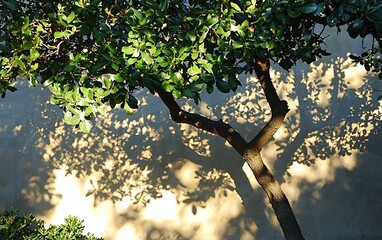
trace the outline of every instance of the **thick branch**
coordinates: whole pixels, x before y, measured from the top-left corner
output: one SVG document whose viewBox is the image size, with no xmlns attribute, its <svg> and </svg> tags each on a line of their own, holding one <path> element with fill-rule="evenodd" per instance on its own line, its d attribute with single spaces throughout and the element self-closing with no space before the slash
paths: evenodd
<svg viewBox="0 0 382 240">
<path fill-rule="evenodd" d="M 165 104 L 169 110 L 171 117 L 175 122 L 180 123 L 184 123 L 189 124 L 213 134 L 219 135 L 228 141 L 233 148 L 241 155 L 243 155 L 245 147 L 247 144 L 243 137 L 228 124 L 224 123 L 222 120 L 216 121 L 209 119 L 198 114 L 191 113 L 184 110 L 180 108 L 180 107 L 173 97 L 173 95 L 159 88 L 155 88 L 154 90 Z"/>
<path fill-rule="evenodd" d="M 261 85 L 266 97 L 266 99 L 269 104 L 271 108 L 272 116 L 270 120 L 264 127 L 257 135 L 254 139 L 250 141 L 247 150 L 252 152 L 252 154 L 259 154 L 262 148 L 276 132 L 281 126 L 286 115 L 289 111 L 288 106 L 286 101 L 281 101 L 278 96 L 275 88 L 273 85 L 270 75 L 270 67 L 269 60 L 257 60 L 255 67 L 255 72 L 259 79 Z"/>
</svg>

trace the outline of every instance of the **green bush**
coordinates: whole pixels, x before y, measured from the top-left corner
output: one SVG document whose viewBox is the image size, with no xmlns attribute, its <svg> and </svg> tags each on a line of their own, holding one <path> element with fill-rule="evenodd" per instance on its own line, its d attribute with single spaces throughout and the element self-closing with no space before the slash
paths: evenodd
<svg viewBox="0 0 382 240">
<path fill-rule="evenodd" d="M 98 238 L 91 234 L 90 233 L 84 234 L 83 233 L 84 228 L 83 221 L 74 216 L 70 216 L 66 218 L 64 223 L 60 225 L 50 225 L 47 229 L 44 225 L 44 221 L 38 220 L 31 214 L 26 214 L 22 216 L 19 215 L 19 211 L 12 209 L 9 211 L 5 211 L 0 214 L 0 239 L 5 240 L 17 240 L 21 239 L 30 240 L 93 240 L 100 240 L 104 238 Z"/>
</svg>

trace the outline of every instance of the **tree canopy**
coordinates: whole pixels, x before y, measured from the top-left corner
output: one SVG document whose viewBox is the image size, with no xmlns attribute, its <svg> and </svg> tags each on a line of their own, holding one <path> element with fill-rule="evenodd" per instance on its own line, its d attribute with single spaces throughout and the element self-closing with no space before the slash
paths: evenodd
<svg viewBox="0 0 382 240">
<path fill-rule="evenodd" d="M 267 1 L 228 1 L 224 0 L 204 1 L 171 0 L 153 1 L 103 1 L 99 0 L 25 1 L 7 0 L 0 7 L 0 15 L 3 20 L 0 26 L 0 93 L 4 97 L 6 90 L 15 91 L 14 82 L 17 77 L 28 79 L 34 85 L 41 83 L 49 87 L 52 94 L 51 102 L 63 107 L 65 122 L 79 127 L 84 132 L 89 132 L 91 125 L 90 119 L 98 113 L 105 114 L 105 103 L 112 107 L 121 106 L 128 114 L 133 113 L 139 104 L 134 94 L 135 90 L 145 87 L 152 91 L 157 88 L 170 92 L 177 98 L 192 98 L 197 104 L 202 90 L 211 93 L 216 89 L 224 93 L 236 90 L 240 83 L 238 76 L 242 73 L 253 73 L 257 59 L 268 59 L 288 70 L 299 60 L 309 63 L 330 53 L 325 51 L 325 37 L 322 30 L 327 26 L 334 27 L 346 24 L 349 35 L 354 38 L 372 35 L 372 45 L 359 56 L 350 56 L 354 61 L 362 63 L 367 70 L 381 71 L 382 65 L 380 58 L 376 57 L 380 50 L 382 31 L 382 7 L 378 0 L 349 0 L 326 1 L 320 0 L 304 1 L 300 0 L 290 1 L 271 0 Z"/>
<path fill-rule="evenodd" d="M 152 94 L 157 94 L 169 110 L 173 120 L 180 123 L 186 123 L 220 136 L 227 140 L 248 164 L 259 183 L 266 193 L 287 239 L 304 239 L 287 199 L 274 177 L 262 161 L 261 150 L 281 125 L 289 110 L 287 103 L 279 98 L 270 75 L 270 64 L 277 64 L 286 70 L 290 69 L 299 61 L 311 63 L 322 57 L 330 54 L 325 49 L 325 27 L 336 27 L 338 31 L 346 30 L 351 38 L 368 38 L 369 46 L 363 45 L 362 52 L 357 55 L 353 54 L 349 56 L 356 63 L 363 64 L 366 70 L 377 72 L 382 79 L 382 61 L 380 56 L 382 40 L 382 5 L 379 0 L 233 0 L 128 0 L 124 1 L 80 0 L 41 1 L 29 0 L 5 0 L 0 5 L 0 92 L 3 98 L 7 91 L 16 91 L 15 82 L 20 79 L 27 79 L 33 85 L 41 84 L 49 88 L 51 95 L 50 101 L 63 109 L 65 122 L 80 128 L 86 134 L 91 130 L 91 119 L 99 113 L 105 114 L 106 106 L 121 107 L 130 115 L 139 107 L 136 91 L 146 87 Z M 227 93 L 236 90 L 241 84 L 239 75 L 256 73 L 272 113 L 269 121 L 255 137 L 248 142 L 229 125 L 220 120 L 216 121 L 184 110 L 178 104 L 176 99 L 187 98 L 199 103 L 202 91 Z"/>
</svg>

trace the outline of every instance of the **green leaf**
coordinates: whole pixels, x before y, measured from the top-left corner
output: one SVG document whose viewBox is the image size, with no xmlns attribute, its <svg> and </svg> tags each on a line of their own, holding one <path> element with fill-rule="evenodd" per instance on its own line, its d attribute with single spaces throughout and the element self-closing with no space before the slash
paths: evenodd
<svg viewBox="0 0 382 240">
<path fill-rule="evenodd" d="M 128 64 L 131 65 L 132 65 L 137 62 L 137 59 L 135 58 L 129 58 L 127 61 Z"/>
<path fill-rule="evenodd" d="M 12 92 L 18 91 L 16 90 L 18 89 L 12 86 L 8 86 L 7 89 L 8 90 Z"/>
<path fill-rule="evenodd" d="M 213 73 L 212 64 L 207 62 L 208 61 L 203 61 L 201 64 L 204 69 L 208 71 L 207 72 L 211 73 L 212 75 Z"/>
<path fill-rule="evenodd" d="M 292 67 L 294 63 L 289 59 L 281 59 L 279 63 L 279 64 L 283 69 L 288 70 Z"/>
<path fill-rule="evenodd" d="M 206 88 L 207 93 L 211 94 L 213 92 L 214 88 L 212 85 L 207 85 Z"/>
<path fill-rule="evenodd" d="M 176 73 L 171 73 L 171 80 L 176 84 L 182 84 L 183 82 L 183 78 L 181 73 L 179 72 L 174 72 Z"/>
<path fill-rule="evenodd" d="M 30 54 L 29 58 L 30 62 L 32 62 L 36 60 L 40 57 L 40 53 L 35 49 L 30 49 Z"/>
<path fill-rule="evenodd" d="M 12 2 L 10 1 L 6 1 L 4 2 L 9 9 L 13 10 L 17 10 L 17 6 Z"/>
<path fill-rule="evenodd" d="M 189 30 L 187 33 L 188 38 L 192 41 L 190 42 L 194 42 L 196 39 L 196 34 L 194 30 Z"/>
<path fill-rule="evenodd" d="M 64 35 L 64 33 L 59 31 L 55 31 L 57 32 L 54 32 L 54 38 L 62 38 Z"/>
<path fill-rule="evenodd" d="M 163 0 L 160 6 L 161 6 L 161 12 L 163 12 L 167 10 L 169 6 L 169 0 Z"/>
<path fill-rule="evenodd" d="M 236 11 L 241 12 L 241 9 L 238 4 L 237 4 L 233 2 L 230 3 L 230 4 L 232 8 L 234 8 Z"/>
<path fill-rule="evenodd" d="M 124 81 L 124 77 L 119 73 L 115 75 L 114 78 L 116 82 L 123 82 Z"/>
<path fill-rule="evenodd" d="M 219 18 L 217 17 L 212 17 L 214 18 L 210 18 L 206 20 L 204 24 L 207 26 L 211 26 L 215 24 L 219 21 Z"/>
<path fill-rule="evenodd" d="M 192 52 L 191 58 L 194 60 L 198 58 L 199 54 L 199 52 L 195 50 L 195 51 Z"/>
<path fill-rule="evenodd" d="M 217 88 L 221 91 L 221 92 L 226 93 L 230 92 L 231 88 L 229 84 L 226 81 L 222 80 L 218 80 L 216 83 Z"/>
<path fill-rule="evenodd" d="M 362 17 L 356 19 L 348 26 L 347 30 L 350 36 L 350 37 L 355 38 L 360 34 L 362 30 L 365 26 L 365 22 Z"/>
<path fill-rule="evenodd" d="M 88 120 L 84 120 L 79 123 L 79 127 L 82 132 L 87 134 L 90 133 L 92 126 L 91 122 Z"/>
<path fill-rule="evenodd" d="M 181 92 L 182 96 L 188 97 L 189 98 L 194 98 L 195 96 L 195 92 L 192 91 L 190 87 L 186 86 L 188 87 L 183 88 Z"/>
<path fill-rule="evenodd" d="M 64 121 L 66 124 L 70 124 L 69 123 L 72 117 L 72 113 L 70 111 L 66 111 L 64 114 Z"/>
<path fill-rule="evenodd" d="M 139 11 L 135 9 L 133 9 L 134 14 L 140 22 L 141 20 L 142 22 L 143 18 L 142 13 Z"/>
<path fill-rule="evenodd" d="M 105 76 L 103 76 L 103 81 L 105 85 L 106 89 L 110 89 L 110 88 L 112 84 L 111 80 L 107 77 Z"/>
<path fill-rule="evenodd" d="M 134 53 L 135 49 L 134 47 L 130 46 L 123 46 L 122 48 L 122 52 L 126 54 L 127 55 L 132 55 Z"/>
<path fill-rule="evenodd" d="M 153 62 L 153 60 L 147 52 L 142 52 L 142 58 L 145 63 L 149 65 L 151 65 Z"/>
<path fill-rule="evenodd" d="M 26 69 L 25 63 L 19 59 L 15 60 L 14 63 L 15 65 L 20 67 L 21 69 L 21 70 L 25 71 Z"/>
<path fill-rule="evenodd" d="M 40 64 L 36 63 L 34 64 L 30 67 L 29 71 L 32 72 L 38 69 L 39 65 Z"/>
<path fill-rule="evenodd" d="M 193 83 L 191 87 L 191 89 L 198 92 L 201 91 L 204 86 L 204 83 Z"/>
<path fill-rule="evenodd" d="M 66 18 L 67 23 L 71 23 L 73 21 L 75 17 L 75 13 L 73 12 L 72 11 L 69 15 L 68 17 L 67 15 L 67 20 Z"/>
<path fill-rule="evenodd" d="M 189 68 L 187 72 L 188 72 L 188 74 L 192 75 L 190 76 L 196 75 L 201 73 L 201 69 L 196 65 L 195 64 L 190 68 Z"/>
<path fill-rule="evenodd" d="M 207 29 L 206 31 L 202 33 L 199 39 L 199 43 L 205 42 L 204 41 L 207 35 L 209 30 Z"/>
<path fill-rule="evenodd" d="M 296 11 L 288 10 L 288 16 L 292 18 L 296 18 L 300 16 L 300 13 Z"/>
<path fill-rule="evenodd" d="M 303 6 L 296 9 L 298 12 L 303 13 L 311 13 L 315 11 L 316 11 L 317 7 L 318 6 L 314 3 L 308 3 Z"/>
<path fill-rule="evenodd" d="M 370 11 L 366 14 L 366 16 L 368 19 L 376 24 L 380 24 L 382 23 L 377 23 L 375 22 L 382 21 L 382 9 L 372 9 L 374 10 Z"/>
<path fill-rule="evenodd" d="M 134 114 L 135 110 L 134 112 L 134 109 L 131 108 L 128 104 L 129 103 L 125 103 L 124 106 L 124 110 L 127 114 L 131 115 Z"/>
<path fill-rule="evenodd" d="M 119 66 L 115 63 L 111 63 L 111 67 L 116 71 L 120 70 L 119 69 Z"/>
<path fill-rule="evenodd" d="M 71 117 L 68 123 L 69 124 L 75 126 L 79 124 L 80 122 L 80 118 L 79 117 L 74 115 L 74 116 Z"/>
<path fill-rule="evenodd" d="M 86 115 L 84 116 L 88 116 L 94 112 L 95 112 L 95 107 L 93 105 L 89 105 L 86 109 L 84 114 Z"/>
<path fill-rule="evenodd" d="M 131 108 L 136 109 L 138 108 L 138 101 L 133 95 L 129 95 L 128 100 L 128 104 Z"/>
<path fill-rule="evenodd" d="M 170 81 L 163 81 L 161 85 L 163 90 L 165 90 L 167 92 L 172 92 L 174 89 L 175 88 L 174 85 L 172 85 Z"/>
<path fill-rule="evenodd" d="M 238 86 L 241 86 L 241 83 L 240 82 L 235 75 L 230 75 L 228 79 L 228 83 L 231 89 L 234 91 L 236 90 Z"/>
</svg>

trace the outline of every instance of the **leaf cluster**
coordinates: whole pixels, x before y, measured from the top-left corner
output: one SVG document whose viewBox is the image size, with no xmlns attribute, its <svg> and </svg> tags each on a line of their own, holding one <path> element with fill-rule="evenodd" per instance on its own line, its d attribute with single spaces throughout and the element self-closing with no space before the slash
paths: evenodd
<svg viewBox="0 0 382 240">
<path fill-rule="evenodd" d="M 268 59 L 288 70 L 298 61 L 310 63 L 329 54 L 324 48 L 325 40 L 321 32 L 317 32 L 318 25 L 331 27 L 345 25 L 351 37 L 371 35 L 380 45 L 381 37 L 381 4 L 376 0 L 334 0 L 330 1 L 318 0 L 269 0 L 265 1 L 245 0 L 151 0 L 143 1 L 135 0 L 115 1 L 91 0 L 29 1 L 7 0 L 0 4 L 0 16 L 3 20 L 0 26 L 0 94 L 5 95 L 6 90 L 15 91 L 14 80 L 20 77 L 27 79 L 34 85 L 40 82 L 49 88 L 52 94 L 51 102 L 63 107 L 65 123 L 80 127 L 83 132 L 90 132 L 91 118 L 98 113 L 104 113 L 104 104 L 121 107 L 130 115 L 139 105 L 134 93 L 143 86 L 151 91 L 161 88 L 179 98 L 191 98 L 198 104 L 202 90 L 212 93 L 216 89 L 224 93 L 235 91 L 240 84 L 239 75 L 243 73 L 252 73 L 258 59 Z M 381 61 L 377 58 L 381 48 L 373 44 L 364 63 L 367 70 L 381 71 Z M 362 58 L 353 58 L 360 63 Z"/>
</svg>

